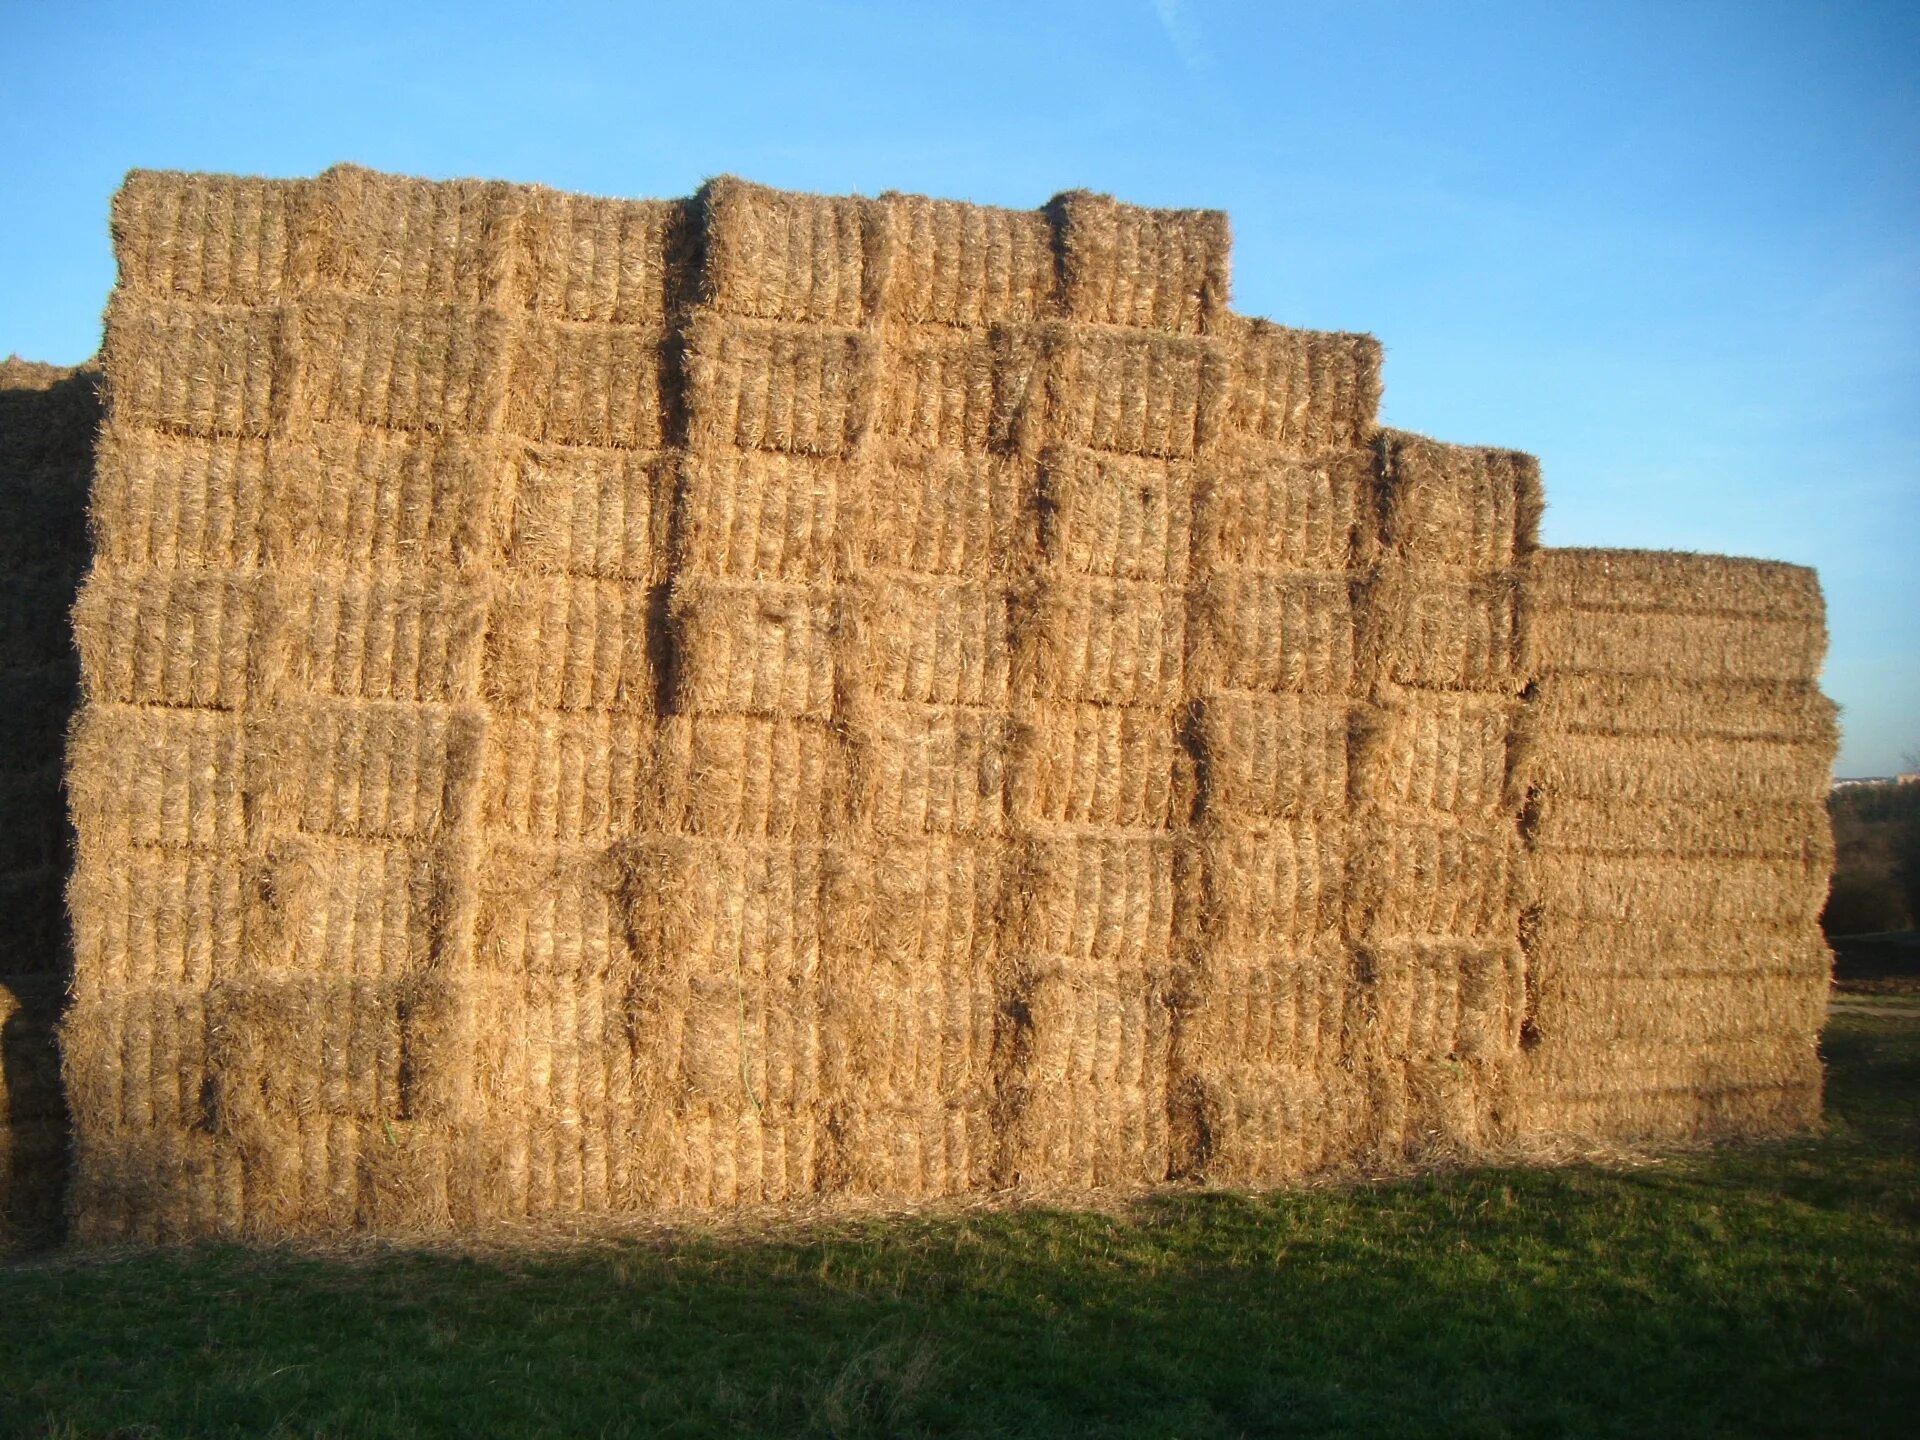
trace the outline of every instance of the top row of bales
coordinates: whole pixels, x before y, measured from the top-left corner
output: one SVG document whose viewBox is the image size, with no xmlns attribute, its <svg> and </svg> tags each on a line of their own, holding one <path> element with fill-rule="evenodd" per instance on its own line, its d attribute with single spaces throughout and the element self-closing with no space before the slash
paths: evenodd
<svg viewBox="0 0 1920 1440">
<path fill-rule="evenodd" d="M 1523 756 L 1540 485 L 1530 458 L 1377 431 L 1379 348 L 1369 337 L 1290 331 L 1227 310 L 1228 227 L 1218 213 L 1143 211 L 1079 193 L 1030 213 L 905 197 L 824 200 L 720 180 L 690 201 L 613 202 L 493 183 L 429 184 L 341 168 L 310 182 L 136 173 L 114 205 L 121 281 L 109 311 L 91 571 L 75 615 L 85 693 L 70 755 L 75 967 L 63 1048 L 79 1163 L 69 1211 L 86 1237 L 447 1229 L 562 1212 L 668 1212 L 827 1197 L 915 1200 L 994 1189 L 1065 1191 L 1199 1179 L 1268 1184 L 1316 1171 L 1488 1152 L 1538 1129 L 1526 1057 L 1535 1027 Z"/>
</svg>

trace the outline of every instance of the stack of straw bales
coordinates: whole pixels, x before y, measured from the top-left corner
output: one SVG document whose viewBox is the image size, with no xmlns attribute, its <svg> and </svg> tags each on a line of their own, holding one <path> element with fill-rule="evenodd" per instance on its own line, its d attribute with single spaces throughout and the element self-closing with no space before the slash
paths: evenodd
<svg viewBox="0 0 1920 1440">
<path fill-rule="evenodd" d="M 0 363 L 0 726 L 0 920 L 6 951 L 0 959 L 0 1249 L 10 1242 L 41 1243 L 58 1233 L 67 1157 L 67 1123 L 55 1031 L 70 969 L 62 895 L 69 863 L 69 834 L 61 786 L 66 723 L 73 707 L 77 670 L 66 619 L 86 559 L 85 498 L 98 411 L 98 371 L 62 369 L 9 359 Z"/>
<path fill-rule="evenodd" d="M 1830 958 L 1817 924 L 1833 862 L 1825 799 L 1836 740 L 1833 708 L 1814 685 L 1825 646 L 1823 602 L 1813 571 L 1783 564 L 1669 553 L 1564 549 L 1541 553 L 1532 585 L 1538 675 L 1524 775 L 1532 884 L 1528 947 L 1531 1000 L 1523 1081 L 1529 1129 L 1542 1138 L 1679 1141 L 1790 1132 L 1818 1123 L 1822 1087 L 1816 1040 L 1824 1018 Z"/>
<path fill-rule="evenodd" d="M 64 1056 L 79 1156 L 72 1215 L 88 1237 L 450 1228 L 558 1213 L 668 1212 L 852 1195 L 907 1201 L 1001 1187 L 1067 1191 L 1189 1177 L 1249 1183 L 1489 1149 L 1566 1096 L 1537 1078 L 1592 1053 L 1574 1022 L 1552 1050 L 1554 949 L 1530 982 L 1520 881 L 1523 821 L 1519 735 L 1540 488 L 1530 458 L 1376 431 L 1380 349 L 1369 337 L 1290 331 L 1228 310 L 1226 218 L 1070 194 L 1035 212 L 910 198 L 820 198 L 718 180 L 689 201 L 607 201 L 492 183 L 429 184 L 340 168 L 308 182 L 137 173 L 114 205 L 121 280 L 109 312 L 93 567 L 76 611 L 85 698 L 70 750 L 76 974 Z M 1744 611 L 1726 624 L 1728 654 L 1765 639 Z M 1704 744 L 1700 707 L 1675 716 L 1675 743 Z M 1539 796 L 1556 794 L 1553 741 L 1537 750 Z M 1719 624 L 1676 593 L 1673 620 Z"/>
</svg>

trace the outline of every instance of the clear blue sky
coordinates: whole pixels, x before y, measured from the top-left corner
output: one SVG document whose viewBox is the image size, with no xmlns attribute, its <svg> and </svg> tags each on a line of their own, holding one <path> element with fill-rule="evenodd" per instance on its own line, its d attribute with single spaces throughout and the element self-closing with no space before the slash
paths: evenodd
<svg viewBox="0 0 1920 1440">
<path fill-rule="evenodd" d="M 1224 207 L 1235 222 L 1235 304 L 1291 324 L 1374 331 L 1387 345 L 1386 420 L 1449 439 L 1521 446 L 1545 460 L 1548 542 L 1722 550 L 1818 565 L 1835 633 L 1825 686 L 1845 707 L 1841 773 L 1888 773 L 1920 740 L 1920 5 L 1865 3 L 1243 3 L 1214 0 L 1112 0 L 1108 3 L 556 4 L 366 5 L 151 5 L 1 0 L 0 352 L 71 363 L 91 354 L 112 272 L 105 221 L 109 194 L 134 165 L 305 176 L 341 159 L 426 176 L 484 175 L 617 195 L 682 195 L 716 172 L 828 193 L 903 189 L 1022 207 L 1080 185 L 1146 204 Z"/>
</svg>

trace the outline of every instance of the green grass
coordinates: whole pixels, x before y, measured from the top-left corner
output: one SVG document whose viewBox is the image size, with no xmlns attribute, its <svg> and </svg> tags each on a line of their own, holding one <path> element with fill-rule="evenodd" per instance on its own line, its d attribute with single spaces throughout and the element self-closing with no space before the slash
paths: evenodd
<svg viewBox="0 0 1920 1440">
<path fill-rule="evenodd" d="M 1258 1197 L 1187 1194 L 1120 1214 L 985 1213 L 918 1221 L 824 1225 L 753 1243 L 701 1236 L 510 1256 L 368 1249 L 345 1256 L 226 1248 L 92 1260 L 60 1259 L 0 1268 L 0 1434 L 93 1435 L 1249 1435 L 1704 1436 L 1913 1434 L 1920 1429 L 1920 1020 L 1847 1014 L 1829 1031 L 1831 1134 L 1818 1141 L 1728 1151 L 1629 1170 L 1477 1171 L 1419 1181 Z"/>
</svg>

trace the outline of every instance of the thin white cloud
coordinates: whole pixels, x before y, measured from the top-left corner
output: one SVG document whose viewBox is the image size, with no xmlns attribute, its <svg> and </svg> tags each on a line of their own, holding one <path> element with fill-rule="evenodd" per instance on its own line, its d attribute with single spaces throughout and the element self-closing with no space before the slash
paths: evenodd
<svg viewBox="0 0 1920 1440">
<path fill-rule="evenodd" d="M 1153 10 L 1185 69 L 1196 73 L 1209 65 L 1210 59 L 1199 37 L 1197 28 L 1186 11 L 1185 0 L 1151 0 Z"/>
</svg>

